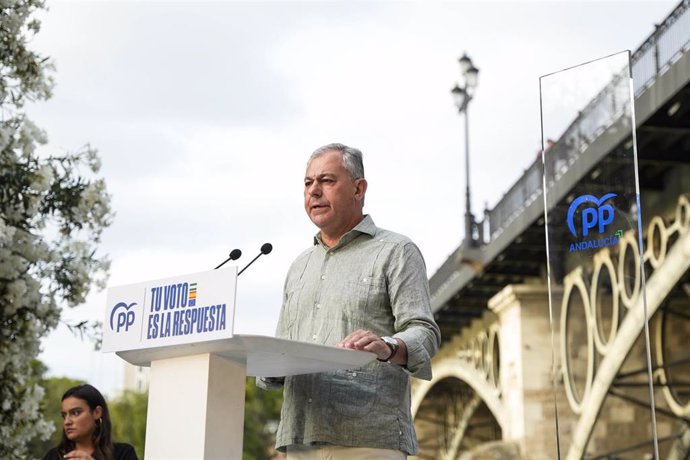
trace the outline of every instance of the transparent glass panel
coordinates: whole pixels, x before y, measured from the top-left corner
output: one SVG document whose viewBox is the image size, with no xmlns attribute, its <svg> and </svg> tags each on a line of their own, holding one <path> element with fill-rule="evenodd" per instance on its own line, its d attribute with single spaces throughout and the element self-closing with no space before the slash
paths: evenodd
<svg viewBox="0 0 690 460">
<path fill-rule="evenodd" d="M 649 331 L 646 313 L 654 313 L 645 296 L 644 261 L 646 257 L 641 232 L 633 99 L 629 52 L 624 52 L 540 77 L 545 213 L 549 283 L 549 307 L 553 352 L 554 411 L 557 415 L 558 450 L 554 457 L 576 460 L 584 458 L 658 458 L 657 435 Z"/>
</svg>

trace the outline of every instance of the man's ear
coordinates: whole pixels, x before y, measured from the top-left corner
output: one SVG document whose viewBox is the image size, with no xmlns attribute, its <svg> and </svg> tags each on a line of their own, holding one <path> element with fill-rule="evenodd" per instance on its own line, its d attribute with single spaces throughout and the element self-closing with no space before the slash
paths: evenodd
<svg viewBox="0 0 690 460">
<path fill-rule="evenodd" d="M 361 178 L 355 180 L 355 197 L 360 200 L 363 200 L 367 189 L 368 184 L 366 180 L 367 179 Z"/>
</svg>

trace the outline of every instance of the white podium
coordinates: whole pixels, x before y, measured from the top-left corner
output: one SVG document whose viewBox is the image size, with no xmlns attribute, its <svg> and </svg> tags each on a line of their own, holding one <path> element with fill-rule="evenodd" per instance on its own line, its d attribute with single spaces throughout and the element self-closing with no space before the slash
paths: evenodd
<svg viewBox="0 0 690 460">
<path fill-rule="evenodd" d="M 191 459 L 218 460 L 223 459 L 242 460 L 245 387 L 246 376 L 278 377 L 340 369 L 361 367 L 374 359 L 374 354 L 327 346 L 254 335 L 236 335 L 228 339 L 117 352 L 125 361 L 138 366 L 151 366 L 147 420 L 145 458 L 155 460 Z"/>
</svg>

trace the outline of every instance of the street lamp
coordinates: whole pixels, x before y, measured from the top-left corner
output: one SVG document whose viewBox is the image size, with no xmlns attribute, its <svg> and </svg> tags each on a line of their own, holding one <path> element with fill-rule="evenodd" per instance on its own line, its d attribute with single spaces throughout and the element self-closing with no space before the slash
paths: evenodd
<svg viewBox="0 0 690 460">
<path fill-rule="evenodd" d="M 473 235 L 473 230 L 475 225 L 474 218 L 471 212 L 470 181 L 469 154 L 469 130 L 468 113 L 467 108 L 474 95 L 478 82 L 478 77 L 479 69 L 475 67 L 470 58 L 464 53 L 462 57 L 458 59 L 462 77 L 461 85 L 457 83 L 451 91 L 454 101 L 459 113 L 464 114 L 465 126 L 465 152 L 466 174 L 466 198 L 465 221 L 465 242 L 474 246 L 477 242 Z"/>
</svg>

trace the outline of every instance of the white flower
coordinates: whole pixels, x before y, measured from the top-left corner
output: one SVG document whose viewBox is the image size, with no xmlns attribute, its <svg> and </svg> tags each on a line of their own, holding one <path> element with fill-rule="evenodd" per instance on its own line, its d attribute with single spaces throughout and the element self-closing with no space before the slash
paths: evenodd
<svg viewBox="0 0 690 460">
<path fill-rule="evenodd" d="M 97 150 L 92 148 L 89 146 L 86 153 L 86 159 L 89 166 L 94 173 L 96 173 L 100 170 L 101 166 L 101 160 L 97 153 Z"/>
<path fill-rule="evenodd" d="M 53 171 L 51 167 L 47 165 L 44 165 L 35 172 L 35 179 L 32 184 L 32 188 L 39 192 L 44 192 L 48 190 L 52 184 L 54 177 Z"/>
</svg>

